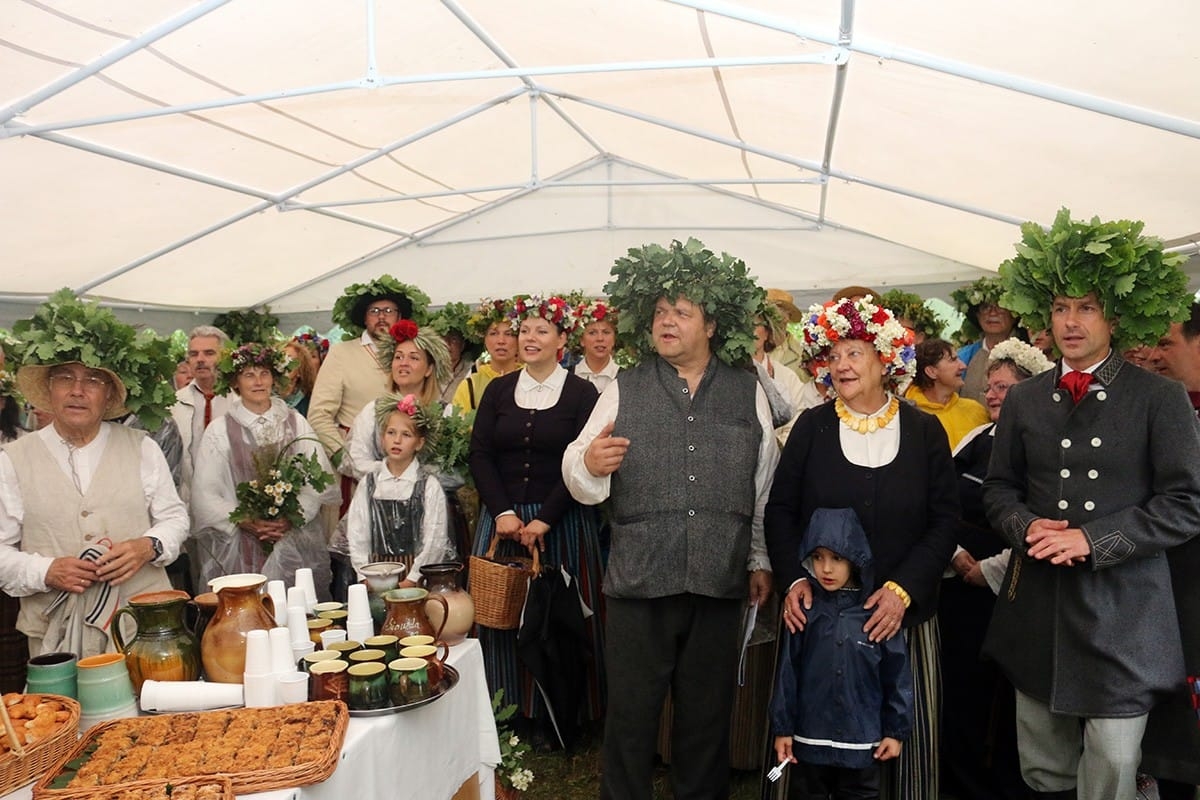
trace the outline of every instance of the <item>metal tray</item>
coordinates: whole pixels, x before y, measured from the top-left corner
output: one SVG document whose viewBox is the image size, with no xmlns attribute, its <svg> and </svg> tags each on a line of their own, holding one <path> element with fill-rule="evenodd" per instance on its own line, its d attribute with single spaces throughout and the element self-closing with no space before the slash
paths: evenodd
<svg viewBox="0 0 1200 800">
<path fill-rule="evenodd" d="M 349 713 L 351 718 L 364 717 L 374 717 L 395 714 L 410 711 L 433 703 L 450 691 L 459 681 L 460 677 L 458 671 L 450 665 L 443 665 L 444 675 L 437 688 L 437 692 L 431 696 L 415 702 L 399 706 L 390 706 L 385 708 L 360 710 L 350 709 Z"/>
</svg>

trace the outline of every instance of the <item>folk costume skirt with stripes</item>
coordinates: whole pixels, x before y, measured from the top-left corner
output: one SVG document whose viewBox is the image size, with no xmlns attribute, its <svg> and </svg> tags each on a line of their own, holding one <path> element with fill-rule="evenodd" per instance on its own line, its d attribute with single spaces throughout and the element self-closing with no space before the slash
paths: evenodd
<svg viewBox="0 0 1200 800">
<path fill-rule="evenodd" d="M 928 800 L 939 797 L 939 770 L 938 757 L 941 673 L 940 668 L 940 641 L 936 615 L 927 621 L 905 631 L 910 665 L 914 682 L 913 728 L 909 739 L 905 742 L 899 757 L 883 764 L 880 797 L 884 800 Z"/>
<path fill-rule="evenodd" d="M 581 597 L 594 614 L 585 621 L 592 651 L 587 674 L 587 696 L 581 704 L 584 719 L 602 720 L 605 706 L 604 632 L 604 600 L 601 592 L 602 564 L 598 539 L 599 517 L 595 508 L 572 504 L 566 514 L 544 537 L 546 548 L 541 557 L 543 565 L 561 565 L 577 580 Z M 504 688 L 504 704 L 516 703 L 523 716 L 534 718 L 545 717 L 545 706 L 529 672 L 519 661 L 516 650 L 517 630 L 496 630 L 479 625 L 477 630 L 483 653 L 490 694 Z M 481 511 L 473 548 L 474 555 L 485 556 L 495 532 L 493 516 L 485 507 Z M 501 541 L 496 555 L 529 555 L 517 541 Z M 533 520 L 540 508 L 540 504 L 516 504 L 513 510 L 526 522 Z"/>
</svg>

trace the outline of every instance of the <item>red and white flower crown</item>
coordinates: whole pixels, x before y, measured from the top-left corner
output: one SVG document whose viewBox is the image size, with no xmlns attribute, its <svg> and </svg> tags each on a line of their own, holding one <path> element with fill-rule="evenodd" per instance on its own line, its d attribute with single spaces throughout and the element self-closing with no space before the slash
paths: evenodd
<svg viewBox="0 0 1200 800">
<path fill-rule="evenodd" d="M 870 344 L 875 348 L 884 367 L 885 382 L 894 390 L 898 383 L 913 374 L 916 362 L 913 335 L 900 324 L 889 310 L 875 304 L 872 296 L 868 295 L 858 301 L 844 300 L 812 305 L 804 316 L 802 349 L 818 380 L 832 389 L 828 357 L 834 343 L 844 340 L 859 340 Z"/>
</svg>

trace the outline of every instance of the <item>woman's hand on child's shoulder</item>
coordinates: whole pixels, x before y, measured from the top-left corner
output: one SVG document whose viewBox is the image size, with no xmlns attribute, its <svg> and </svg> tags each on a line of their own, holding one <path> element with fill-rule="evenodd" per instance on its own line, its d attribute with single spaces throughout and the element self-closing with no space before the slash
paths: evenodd
<svg viewBox="0 0 1200 800">
<path fill-rule="evenodd" d="M 902 744 L 899 740 L 889 737 L 883 737 L 873 756 L 876 760 L 885 761 L 896 757 L 901 753 Z"/>
</svg>

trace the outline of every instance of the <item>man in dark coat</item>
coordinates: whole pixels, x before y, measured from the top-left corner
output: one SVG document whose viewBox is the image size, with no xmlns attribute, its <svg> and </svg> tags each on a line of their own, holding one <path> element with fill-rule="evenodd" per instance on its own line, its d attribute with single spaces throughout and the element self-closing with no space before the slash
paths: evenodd
<svg viewBox="0 0 1200 800">
<path fill-rule="evenodd" d="M 1115 319 L 1094 291 L 1082 297 L 1054 296 L 1050 325 L 1063 357 L 1056 368 L 1011 388 L 997 430 L 984 498 L 989 520 L 1014 550 L 984 647 L 1017 688 L 1017 727 L 1023 777 L 1032 788 L 1050 797 L 1109 798 L 1133 798 L 1142 737 L 1151 707 L 1177 688 L 1186 673 L 1166 551 L 1186 542 L 1200 530 L 1200 430 L 1182 386 L 1127 364 L 1111 346 Z"/>
</svg>

